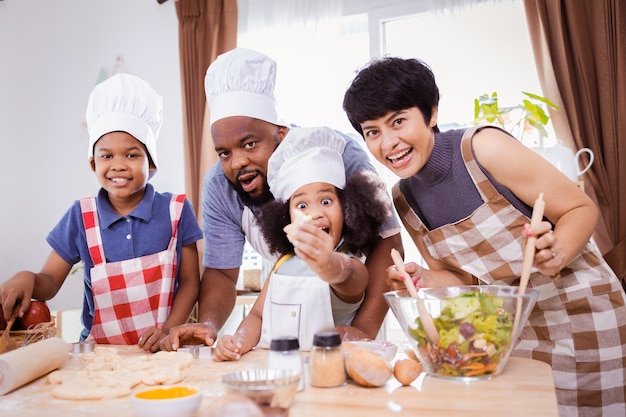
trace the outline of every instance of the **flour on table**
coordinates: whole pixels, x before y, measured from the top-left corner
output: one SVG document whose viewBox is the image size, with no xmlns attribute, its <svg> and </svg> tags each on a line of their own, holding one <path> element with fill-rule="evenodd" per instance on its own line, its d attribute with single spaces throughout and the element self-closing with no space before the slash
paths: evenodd
<svg viewBox="0 0 626 417">
<path fill-rule="evenodd" d="M 194 357 L 188 352 L 167 352 L 163 351 L 150 355 L 121 356 L 116 348 L 112 347 L 96 346 L 93 352 L 83 354 L 82 359 L 85 364 L 84 368 L 80 370 L 57 370 L 49 374 L 47 378 L 47 383 L 55 386 L 52 391 L 52 395 L 56 398 L 70 400 L 93 400 L 114 398 L 129 395 L 132 389 L 140 384 L 152 386 L 157 385 L 173 384 L 183 381 L 182 371 L 191 365 Z"/>
</svg>

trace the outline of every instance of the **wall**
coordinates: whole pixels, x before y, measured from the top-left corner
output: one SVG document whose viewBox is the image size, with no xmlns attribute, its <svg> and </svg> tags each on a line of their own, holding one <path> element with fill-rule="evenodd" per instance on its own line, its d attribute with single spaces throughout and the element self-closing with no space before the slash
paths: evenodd
<svg viewBox="0 0 626 417">
<path fill-rule="evenodd" d="M 2 158 L 0 167 L 0 283 L 22 269 L 39 271 L 50 250 L 44 238 L 75 199 L 95 194 L 99 187 L 87 161 L 87 133 L 83 123 L 88 96 L 102 71 L 112 74 L 118 55 L 123 58 L 125 71 L 146 79 L 164 97 L 164 120 L 158 144 L 159 171 L 152 181 L 158 191 L 184 192 L 181 94 L 178 49 L 178 23 L 173 0 L 160 5 L 154 0 L 0 0 L 0 146 Z M 52 309 L 80 307 L 82 300 L 82 285 L 81 274 L 70 275 L 59 294 L 49 303 Z"/>
</svg>

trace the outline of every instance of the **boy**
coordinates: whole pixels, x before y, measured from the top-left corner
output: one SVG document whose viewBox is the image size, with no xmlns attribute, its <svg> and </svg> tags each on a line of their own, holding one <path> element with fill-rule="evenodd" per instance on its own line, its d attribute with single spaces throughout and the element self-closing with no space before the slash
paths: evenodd
<svg viewBox="0 0 626 417">
<path fill-rule="evenodd" d="M 82 261 L 84 265 L 83 329 L 79 340 L 94 339 L 97 343 L 138 344 L 143 350 L 155 352 L 169 328 L 186 322 L 196 300 L 199 289 L 199 267 L 195 241 L 203 238 L 191 206 L 184 195 L 160 194 L 147 182 L 157 171 L 156 141 L 161 125 L 162 99 L 145 81 L 127 74 L 118 74 L 96 86 L 90 95 L 86 112 L 89 140 L 88 158 L 92 169 L 102 187 L 97 196 L 76 201 L 46 238 L 53 249 L 40 273 L 20 271 L 0 287 L 0 301 L 6 316 L 21 299 L 20 317 L 28 309 L 31 299 L 48 300 L 55 296 L 75 263 Z"/>
</svg>

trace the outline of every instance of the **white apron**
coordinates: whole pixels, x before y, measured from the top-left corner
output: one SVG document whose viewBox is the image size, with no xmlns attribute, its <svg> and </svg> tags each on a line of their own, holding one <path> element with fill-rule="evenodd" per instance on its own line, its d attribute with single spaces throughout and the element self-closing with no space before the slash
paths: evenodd
<svg viewBox="0 0 626 417">
<path fill-rule="evenodd" d="M 273 338 L 292 336 L 298 337 L 301 350 L 306 351 L 311 349 L 314 333 L 321 331 L 327 331 L 335 328 L 330 298 L 331 287 L 317 276 L 299 276 L 281 275 L 276 272 L 280 266 L 291 255 L 286 255 L 277 262 L 273 269 L 263 309 L 263 315 L 261 336 L 258 348 L 269 348 L 270 343 Z"/>
</svg>

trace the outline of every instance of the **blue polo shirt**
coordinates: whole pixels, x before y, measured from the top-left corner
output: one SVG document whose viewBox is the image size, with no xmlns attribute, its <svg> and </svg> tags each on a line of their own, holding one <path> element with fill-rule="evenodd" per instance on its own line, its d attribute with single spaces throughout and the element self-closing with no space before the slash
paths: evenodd
<svg viewBox="0 0 626 417">
<path fill-rule="evenodd" d="M 153 254 L 167 249 L 171 236 L 171 223 L 169 209 L 172 193 L 156 193 L 153 186 L 148 183 L 142 201 L 130 214 L 123 216 L 116 213 L 110 205 L 107 190 L 101 189 L 96 198 L 99 221 L 106 262 L 115 262 Z M 93 321 L 94 307 L 90 273 L 93 263 L 89 253 L 79 201 L 75 202 L 49 234 L 46 239 L 52 248 L 67 262 L 72 265 L 82 261 L 84 265 L 84 294 L 82 318 L 84 327 L 81 337 L 82 340 L 88 335 Z M 178 228 L 177 254 L 179 260 L 183 247 L 202 239 L 202 232 L 198 225 L 190 202 L 185 200 Z"/>
</svg>

